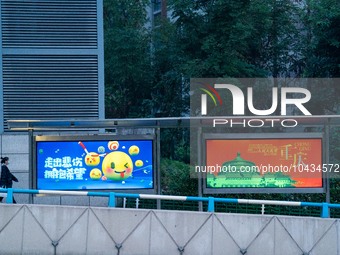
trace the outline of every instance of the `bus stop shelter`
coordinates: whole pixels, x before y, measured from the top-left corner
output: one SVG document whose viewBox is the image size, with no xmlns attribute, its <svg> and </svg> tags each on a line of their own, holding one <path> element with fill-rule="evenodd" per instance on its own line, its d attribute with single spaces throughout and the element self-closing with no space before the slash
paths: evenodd
<svg viewBox="0 0 340 255">
<path fill-rule="evenodd" d="M 232 120 L 236 123 L 257 119 L 256 120 L 265 124 L 255 131 L 260 133 L 262 129 L 268 129 L 264 132 L 270 134 L 271 122 L 265 121 L 270 118 L 279 122 L 286 119 L 293 119 L 298 123 L 299 133 L 309 133 L 318 132 L 323 134 L 324 144 L 323 162 L 329 165 L 330 155 L 330 142 L 331 130 L 335 129 L 339 133 L 340 121 L 340 115 L 328 115 L 314 116 L 251 116 L 241 117 L 229 116 L 207 117 L 175 117 L 153 118 L 136 118 L 96 120 L 92 119 L 69 119 L 47 120 L 8 120 L 8 129 L 13 132 L 28 132 L 30 139 L 30 143 L 33 143 L 33 137 L 37 134 L 44 134 L 48 135 L 51 132 L 57 132 L 61 134 L 69 132 L 74 133 L 88 131 L 94 132 L 100 134 L 108 131 L 114 133 L 118 130 L 123 129 L 141 129 L 146 128 L 154 130 L 156 137 L 157 158 L 155 163 L 158 174 L 157 173 L 156 188 L 157 194 L 161 194 L 159 167 L 160 167 L 160 153 L 162 146 L 160 142 L 160 130 L 172 128 L 190 128 L 190 131 L 194 131 L 198 141 L 201 140 L 203 134 L 207 128 L 211 128 L 213 123 L 216 119 Z M 329 179 L 326 175 L 326 185 L 325 189 L 326 195 L 326 202 L 330 202 L 330 194 Z M 198 175 L 198 195 L 202 196 L 202 176 Z M 237 127 L 234 129 L 229 129 L 225 132 L 236 133 L 242 132 L 242 127 Z M 281 130 L 282 133 L 290 132 L 295 133 L 294 129 L 288 127 Z M 33 154 L 31 150 L 30 153 L 31 158 Z M 156 204 L 160 207 L 160 201 Z M 33 168 L 31 163 L 30 168 Z M 31 173 L 34 170 L 30 169 Z"/>
</svg>

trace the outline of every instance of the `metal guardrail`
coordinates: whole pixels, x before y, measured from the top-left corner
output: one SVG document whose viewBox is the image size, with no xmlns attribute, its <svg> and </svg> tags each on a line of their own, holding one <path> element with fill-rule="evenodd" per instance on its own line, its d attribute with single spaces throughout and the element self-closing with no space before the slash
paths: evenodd
<svg viewBox="0 0 340 255">
<path fill-rule="evenodd" d="M 20 189 L 7 188 L 9 189 L 0 189 L 0 197 L 2 193 L 7 193 L 6 202 L 8 205 L 13 203 L 13 193 L 30 194 L 34 194 L 57 195 L 61 196 L 65 195 L 76 196 L 89 196 L 108 197 L 108 207 L 116 207 L 116 198 L 132 198 L 136 199 L 137 203 L 140 199 L 144 199 L 186 201 L 204 202 L 208 202 L 207 212 L 215 212 L 215 203 L 226 203 L 247 204 L 251 204 L 262 205 L 263 209 L 265 205 L 289 206 L 312 207 L 317 207 L 321 208 L 321 218 L 330 218 L 329 208 L 336 208 L 340 209 L 340 204 L 335 204 L 323 202 L 322 203 L 314 202 L 281 201 L 277 200 L 261 200 L 247 199 L 225 198 L 206 197 L 184 196 L 161 195 L 143 194 L 122 193 L 108 192 L 80 191 L 71 191 L 49 190 Z M 261 213 L 264 214 L 264 211 Z"/>
</svg>

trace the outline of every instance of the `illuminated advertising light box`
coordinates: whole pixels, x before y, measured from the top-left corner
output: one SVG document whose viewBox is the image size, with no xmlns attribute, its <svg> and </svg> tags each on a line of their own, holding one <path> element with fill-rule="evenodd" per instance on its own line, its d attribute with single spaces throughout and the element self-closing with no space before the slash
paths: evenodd
<svg viewBox="0 0 340 255">
<path fill-rule="evenodd" d="M 152 136 L 137 136 L 139 137 L 123 136 L 117 137 L 115 136 L 100 135 L 96 136 L 73 137 L 69 136 L 35 136 L 35 159 L 34 166 L 35 170 L 33 174 L 35 181 L 36 189 L 53 190 L 129 190 L 154 189 L 154 177 L 155 173 L 154 166 L 154 140 Z"/>
<path fill-rule="evenodd" d="M 280 134 L 276 135 L 272 134 L 268 135 L 244 134 L 231 135 L 207 134 L 204 140 L 204 159 L 205 161 L 203 166 L 196 166 L 196 171 L 202 171 L 205 175 L 205 193 L 246 193 L 250 192 L 261 193 L 296 193 L 300 192 L 304 193 L 308 192 L 317 193 L 324 192 L 324 174 L 327 169 L 323 166 L 322 138 L 320 134 L 308 134 L 307 138 L 305 134 L 295 135 Z"/>
</svg>

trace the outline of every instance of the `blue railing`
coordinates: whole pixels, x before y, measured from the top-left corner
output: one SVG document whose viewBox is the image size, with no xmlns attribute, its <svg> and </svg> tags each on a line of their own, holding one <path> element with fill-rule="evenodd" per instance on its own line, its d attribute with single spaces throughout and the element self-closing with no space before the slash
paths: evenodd
<svg viewBox="0 0 340 255">
<path fill-rule="evenodd" d="M 124 198 L 145 199 L 187 201 L 204 202 L 208 202 L 207 212 L 215 212 L 215 203 L 230 203 L 243 204 L 266 205 L 289 206 L 312 207 L 317 207 L 321 208 L 321 218 L 330 218 L 329 208 L 335 208 L 340 209 L 340 204 L 309 202 L 284 201 L 274 200 L 261 200 L 247 199 L 225 198 L 206 197 L 184 196 L 159 195 L 147 194 L 118 193 L 114 192 L 104 192 L 82 191 L 70 191 L 48 190 L 20 189 L 15 189 L 10 188 L 6 189 L 0 189 L 0 195 L 5 196 L 5 195 L 1 193 L 6 193 L 7 197 L 6 198 L 6 203 L 10 204 L 13 203 L 13 193 L 30 194 L 35 194 L 56 195 L 63 196 L 61 195 L 80 196 L 89 196 L 108 197 L 108 207 L 116 207 L 116 198 Z"/>
</svg>

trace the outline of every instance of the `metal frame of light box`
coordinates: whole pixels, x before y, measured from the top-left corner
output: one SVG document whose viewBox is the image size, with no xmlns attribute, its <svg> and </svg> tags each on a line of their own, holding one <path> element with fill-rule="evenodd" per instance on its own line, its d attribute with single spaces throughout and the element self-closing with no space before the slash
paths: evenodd
<svg viewBox="0 0 340 255">
<path fill-rule="evenodd" d="M 326 148 L 324 136 L 322 133 L 241 133 L 236 134 L 214 133 L 207 133 L 202 135 L 201 144 L 202 148 L 201 153 L 202 164 L 206 166 L 206 141 L 209 140 L 259 140 L 276 139 L 280 140 L 291 139 L 321 139 L 321 143 L 322 147 L 321 149 L 322 153 L 321 158 L 323 164 L 325 161 L 325 152 L 324 148 Z M 251 193 L 326 193 L 326 173 L 322 173 L 322 188 L 207 188 L 207 182 L 206 173 L 202 173 L 201 178 L 203 182 L 203 194 L 238 194 L 242 193 L 246 194 Z"/>
<path fill-rule="evenodd" d="M 122 141 L 151 140 L 152 142 L 152 151 L 153 181 L 153 188 L 129 189 L 90 189 L 86 191 L 109 191 L 131 193 L 136 193 L 155 194 L 157 190 L 157 185 L 160 185 L 157 182 L 157 177 L 160 173 L 160 171 L 156 165 L 158 154 L 157 156 L 156 143 L 156 135 L 119 135 L 99 134 L 97 135 L 64 135 L 56 136 L 42 135 L 34 136 L 33 143 L 32 171 L 33 183 L 33 189 L 37 189 L 37 142 L 50 142 L 57 141 L 55 142 L 70 141 L 108 141 L 113 140 Z"/>
</svg>

